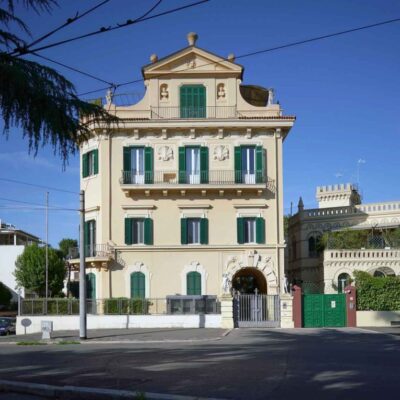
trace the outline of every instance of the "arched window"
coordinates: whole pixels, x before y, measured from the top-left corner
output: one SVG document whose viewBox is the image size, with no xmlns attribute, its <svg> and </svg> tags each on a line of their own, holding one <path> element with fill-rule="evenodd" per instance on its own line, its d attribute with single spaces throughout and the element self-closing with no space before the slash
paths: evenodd
<svg viewBox="0 0 400 400">
<path fill-rule="evenodd" d="M 94 273 L 88 273 L 86 276 L 86 298 L 88 299 L 95 300 L 96 298 L 96 277 Z"/>
<path fill-rule="evenodd" d="M 187 295 L 201 295 L 202 290 L 201 285 L 201 274 L 198 272 L 190 272 L 186 275 L 187 283 Z"/>
<path fill-rule="evenodd" d="M 308 240 L 308 247 L 309 257 L 315 257 L 316 255 L 316 241 L 314 237 L 315 236 L 311 236 Z"/>
<path fill-rule="evenodd" d="M 146 295 L 145 290 L 145 277 L 144 273 L 140 272 L 135 272 L 130 275 L 131 287 L 131 298 L 135 298 L 144 299 Z"/>
<path fill-rule="evenodd" d="M 351 281 L 350 275 L 346 273 L 341 273 L 338 277 L 338 293 L 343 293 L 345 288 L 345 287 L 349 285 Z"/>
</svg>

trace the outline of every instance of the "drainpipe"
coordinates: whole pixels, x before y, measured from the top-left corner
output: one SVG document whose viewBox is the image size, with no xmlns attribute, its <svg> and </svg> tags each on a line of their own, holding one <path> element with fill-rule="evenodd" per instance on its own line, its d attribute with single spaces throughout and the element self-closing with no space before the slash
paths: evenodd
<svg viewBox="0 0 400 400">
<path fill-rule="evenodd" d="M 278 295 L 281 291 L 281 281 L 282 277 L 281 274 L 282 270 L 280 260 L 279 248 L 280 242 L 280 211 L 279 202 L 280 198 L 279 193 L 280 189 L 279 178 L 279 150 L 278 141 L 281 137 L 281 128 L 276 129 L 274 134 L 275 140 L 275 167 L 276 171 L 275 173 L 276 197 L 275 195 L 276 203 L 276 228 L 277 226 L 276 232 L 277 236 L 275 254 L 276 252 L 276 258 L 278 270 L 277 269 L 278 275 Z"/>
</svg>

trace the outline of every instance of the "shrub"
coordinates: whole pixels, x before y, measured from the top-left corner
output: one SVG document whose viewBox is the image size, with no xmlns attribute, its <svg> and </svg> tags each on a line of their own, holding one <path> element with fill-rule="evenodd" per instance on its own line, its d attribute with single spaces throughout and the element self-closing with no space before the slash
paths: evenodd
<svg viewBox="0 0 400 400">
<path fill-rule="evenodd" d="M 151 304 L 148 300 L 142 299 L 129 299 L 125 297 L 119 298 L 113 298 L 105 300 L 104 310 L 104 314 L 113 314 L 117 315 L 126 314 L 148 314 L 149 307 Z"/>
<path fill-rule="evenodd" d="M 354 274 L 355 280 L 355 284 L 357 291 L 357 309 L 365 311 L 369 310 L 376 311 L 395 311 L 400 310 L 400 277 L 393 276 L 381 277 L 372 277 L 369 273 L 361 271 L 355 271 Z"/>
</svg>

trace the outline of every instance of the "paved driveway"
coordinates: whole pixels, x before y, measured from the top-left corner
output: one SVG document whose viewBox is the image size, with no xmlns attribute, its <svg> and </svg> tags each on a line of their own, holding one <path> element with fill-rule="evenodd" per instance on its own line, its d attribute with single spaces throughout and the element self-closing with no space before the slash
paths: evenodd
<svg viewBox="0 0 400 400">
<path fill-rule="evenodd" d="M 6 361 L 0 369 L 0 378 L 51 384 L 101 387 L 163 393 L 169 393 L 233 399 L 288 399 L 293 398 L 308 399 L 394 399 L 400 396 L 400 337 L 386 334 L 358 329 L 335 329 L 265 330 L 250 329 L 232 331 L 229 335 L 216 340 L 200 342 L 167 342 L 163 343 L 97 344 L 34 346 L 0 345 L 1 359 Z"/>
</svg>

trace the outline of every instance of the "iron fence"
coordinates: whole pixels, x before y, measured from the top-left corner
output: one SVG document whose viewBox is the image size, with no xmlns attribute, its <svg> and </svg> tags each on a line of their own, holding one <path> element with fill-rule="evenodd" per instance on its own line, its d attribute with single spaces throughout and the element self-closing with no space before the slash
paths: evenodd
<svg viewBox="0 0 400 400">
<path fill-rule="evenodd" d="M 200 171 L 197 173 L 189 173 L 185 171 L 170 170 L 166 171 L 143 171 L 132 170 L 128 171 L 122 171 L 122 175 L 120 181 L 121 184 L 139 185 L 150 184 L 167 185 L 190 184 L 194 185 L 199 184 L 221 185 L 244 184 L 248 185 L 263 184 L 267 184 L 268 188 L 274 188 L 274 181 L 265 175 L 264 171 L 256 171 L 252 172 L 229 170 L 218 170 Z"/>
<path fill-rule="evenodd" d="M 86 299 L 86 305 L 87 313 L 94 315 L 161 315 L 184 314 L 220 314 L 220 303 L 216 296 L 180 296 L 179 301 L 176 296 L 170 296 L 173 298 L 154 298 L 144 299 L 138 298 L 134 299 L 124 298 L 94 299 Z M 67 298 L 48 299 L 46 304 L 46 300 L 41 298 L 37 299 L 21 299 L 20 310 L 21 315 L 79 315 L 79 300 L 74 298 Z"/>
</svg>

